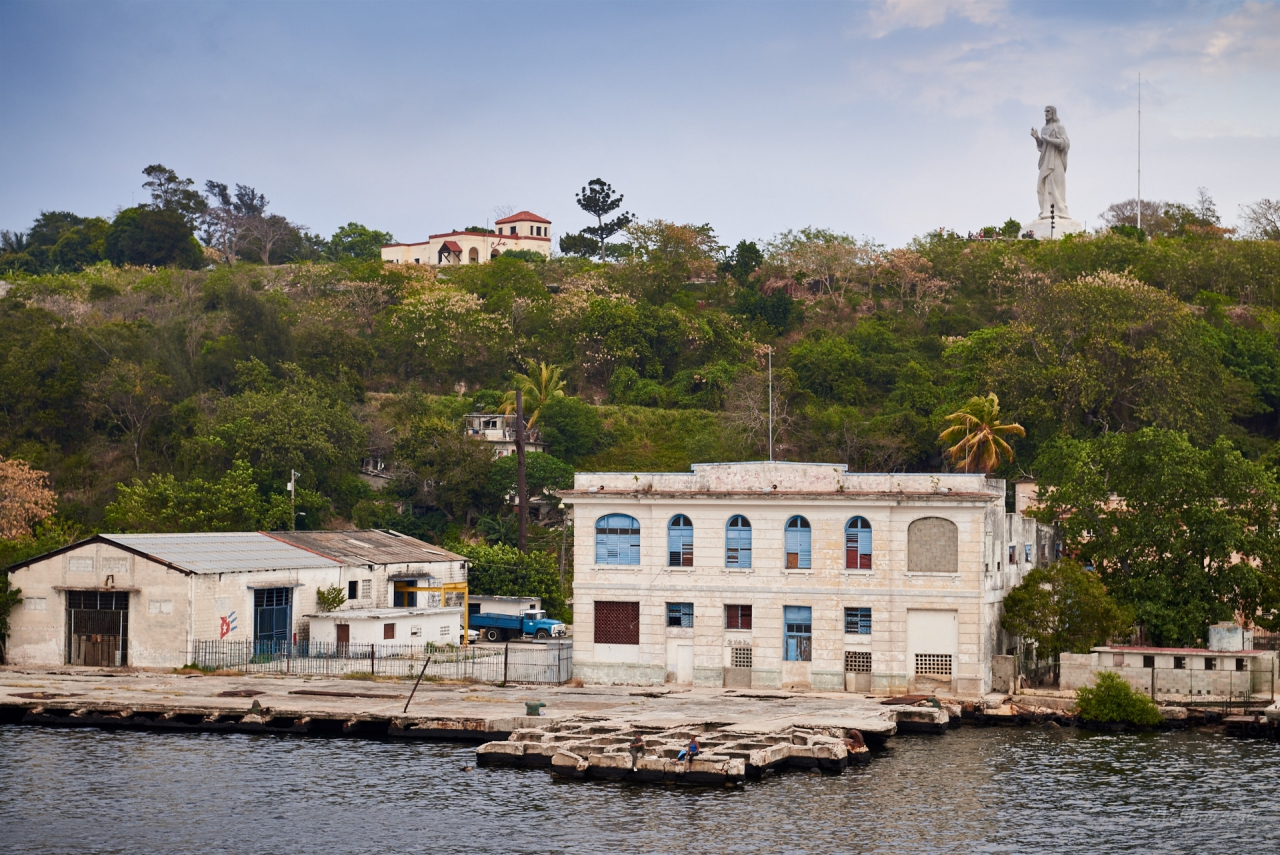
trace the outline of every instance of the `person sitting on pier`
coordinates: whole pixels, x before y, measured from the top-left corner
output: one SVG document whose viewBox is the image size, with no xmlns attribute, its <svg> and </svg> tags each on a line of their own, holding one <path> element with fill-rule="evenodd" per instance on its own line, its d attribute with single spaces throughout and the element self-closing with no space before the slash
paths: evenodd
<svg viewBox="0 0 1280 855">
<path fill-rule="evenodd" d="M 634 767 L 637 760 L 644 755 L 645 743 L 643 734 L 637 733 L 627 748 L 633 759 L 632 767 Z"/>
<path fill-rule="evenodd" d="M 688 746 L 679 753 L 677 757 L 677 761 L 686 760 L 690 762 L 694 759 L 694 757 L 701 753 L 701 748 L 695 735 L 691 740 Z"/>
</svg>

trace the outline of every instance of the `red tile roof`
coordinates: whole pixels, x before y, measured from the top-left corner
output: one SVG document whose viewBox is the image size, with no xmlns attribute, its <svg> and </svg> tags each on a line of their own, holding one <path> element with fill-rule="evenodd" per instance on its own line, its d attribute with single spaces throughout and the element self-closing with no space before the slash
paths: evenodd
<svg viewBox="0 0 1280 855">
<path fill-rule="evenodd" d="M 444 248 L 452 252 L 461 254 L 462 250 L 461 246 L 456 241 L 446 241 L 442 244 Z"/>
<path fill-rule="evenodd" d="M 491 239 L 496 243 L 512 241 L 532 240 L 537 241 L 549 241 L 550 237 L 541 237 L 526 235 L 505 235 L 459 231 L 455 231 L 447 233 L 436 234 L 430 235 L 430 240 L 455 236 L 487 238 Z"/>
<path fill-rule="evenodd" d="M 526 210 L 517 213 L 510 216 L 499 219 L 495 221 L 495 225 L 520 222 L 534 222 L 546 224 L 550 224 L 551 221 Z"/>
</svg>

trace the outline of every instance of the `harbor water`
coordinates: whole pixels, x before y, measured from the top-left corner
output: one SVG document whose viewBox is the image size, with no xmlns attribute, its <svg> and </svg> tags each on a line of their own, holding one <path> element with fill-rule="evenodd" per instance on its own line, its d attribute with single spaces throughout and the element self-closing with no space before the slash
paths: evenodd
<svg viewBox="0 0 1280 855">
<path fill-rule="evenodd" d="M 1069 729 L 961 729 L 942 736 L 897 737 L 870 765 L 832 777 L 793 773 L 725 789 L 561 781 L 540 770 L 475 769 L 473 746 L 244 735 L 178 734 L 5 726 L 0 727 L 0 850 L 11 855 L 133 855 L 137 853 L 449 853 L 801 853 L 1069 853 L 1277 851 L 1280 847 L 1280 744 L 1262 741 L 1236 741 L 1214 733 L 1099 734 Z"/>
</svg>

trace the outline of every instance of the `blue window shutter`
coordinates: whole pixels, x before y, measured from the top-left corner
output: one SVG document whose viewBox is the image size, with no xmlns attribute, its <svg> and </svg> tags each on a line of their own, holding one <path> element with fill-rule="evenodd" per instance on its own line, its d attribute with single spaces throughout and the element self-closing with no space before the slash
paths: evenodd
<svg viewBox="0 0 1280 855">
<path fill-rule="evenodd" d="M 858 548 L 860 554 L 870 555 L 872 552 L 872 531 L 869 529 L 863 529 L 858 532 Z"/>
</svg>

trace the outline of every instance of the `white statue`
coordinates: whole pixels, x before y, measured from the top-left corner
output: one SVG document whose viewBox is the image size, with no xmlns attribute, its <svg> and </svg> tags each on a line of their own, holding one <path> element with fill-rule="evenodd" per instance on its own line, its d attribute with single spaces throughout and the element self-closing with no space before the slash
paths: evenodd
<svg viewBox="0 0 1280 855">
<path fill-rule="evenodd" d="M 1083 226 L 1069 216 L 1066 198 L 1066 174 L 1070 144 L 1065 126 L 1060 122 L 1055 106 L 1045 106 L 1045 127 L 1038 132 L 1033 126 L 1031 133 L 1040 153 L 1037 192 L 1040 210 L 1038 219 L 1028 228 L 1036 238 L 1057 238 L 1067 233 L 1083 231 Z"/>
</svg>

